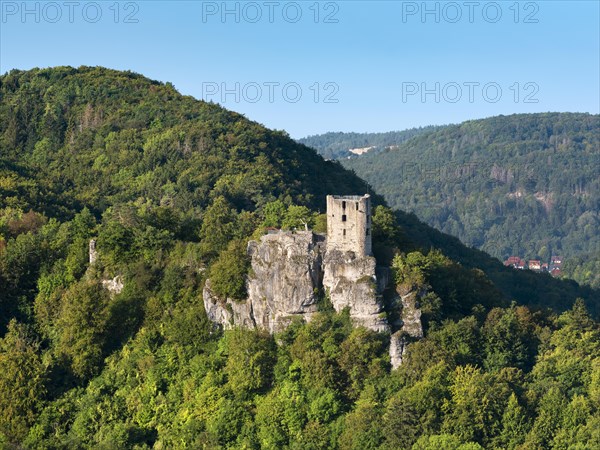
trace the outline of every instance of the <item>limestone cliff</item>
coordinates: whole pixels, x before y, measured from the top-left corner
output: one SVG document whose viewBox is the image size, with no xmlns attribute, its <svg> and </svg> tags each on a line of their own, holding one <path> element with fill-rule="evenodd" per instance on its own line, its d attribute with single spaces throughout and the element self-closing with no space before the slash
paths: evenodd
<svg viewBox="0 0 600 450">
<path fill-rule="evenodd" d="M 423 338 L 423 329 L 421 319 L 420 299 L 427 294 L 426 288 L 417 289 L 413 287 L 399 286 L 396 291 L 395 306 L 400 309 L 400 321 L 396 324 L 399 330 L 392 334 L 390 341 L 390 356 L 392 367 L 396 368 L 402 364 L 408 346 L 411 341 L 417 340 Z"/>
<path fill-rule="evenodd" d="M 308 321 L 318 309 L 317 304 L 320 293 L 326 292 L 335 310 L 340 311 L 348 307 L 354 325 L 364 326 L 378 332 L 393 332 L 390 343 L 391 364 L 395 368 L 401 364 L 409 343 L 423 336 L 419 301 L 427 291 L 400 287 L 395 291 L 391 307 L 398 312 L 398 318 L 391 326 L 384 311 L 381 293 L 390 285 L 391 275 L 389 268 L 376 267 L 375 258 L 350 251 L 326 250 L 326 238 L 310 231 L 298 232 L 278 232 L 262 236 L 260 240 L 248 242 L 248 253 L 251 263 L 251 270 L 247 280 L 248 299 L 244 301 L 221 299 L 212 291 L 210 281 L 206 281 L 203 293 L 204 304 L 209 319 L 227 329 L 236 326 L 265 329 L 271 332 L 282 331 L 294 317 L 301 317 Z"/>
<path fill-rule="evenodd" d="M 401 328 L 405 335 L 409 336 L 412 338 L 419 339 L 423 337 L 423 329 L 421 319 L 420 301 L 428 292 L 426 288 L 415 289 L 407 290 L 400 287 L 397 290 L 399 295 L 401 304 Z"/>
<path fill-rule="evenodd" d="M 247 281 L 248 299 L 244 302 L 236 302 L 229 299 L 217 299 L 210 287 L 210 281 L 207 282 L 203 293 L 205 308 L 210 319 L 226 328 L 233 326 L 258 327 L 274 332 L 279 331 L 287 326 L 293 317 L 299 316 L 308 320 L 317 310 L 318 293 L 322 282 L 322 256 L 324 249 L 324 238 L 309 231 L 307 232 L 283 232 L 262 236 L 259 242 L 251 241 L 248 245 L 248 254 L 251 260 L 251 271 Z"/>
<path fill-rule="evenodd" d="M 211 287 L 210 280 L 207 280 L 203 290 L 203 300 L 206 312 L 209 320 L 220 325 L 225 329 L 229 329 L 235 326 L 239 326 L 249 328 L 255 328 L 256 324 L 254 318 L 251 302 L 240 302 L 230 299 L 221 299 L 212 291 Z"/>
<path fill-rule="evenodd" d="M 260 241 L 251 241 L 248 245 L 248 252 L 251 262 L 251 270 L 247 280 L 248 299 L 244 302 L 237 302 L 230 299 L 218 299 L 210 287 L 210 279 L 206 283 L 203 294 L 205 308 L 210 319 L 226 328 L 234 326 L 257 327 L 273 332 L 281 330 L 287 326 L 293 317 L 301 317 L 309 321 L 316 311 L 319 293 L 327 292 L 335 309 L 340 311 L 349 306 L 351 317 L 355 324 L 364 326 L 379 332 L 389 331 L 389 326 L 383 312 L 382 302 L 378 293 L 374 258 L 369 256 L 356 256 L 354 252 L 326 251 L 326 241 L 324 237 L 309 231 L 296 232 L 279 232 L 262 236 Z"/>
<path fill-rule="evenodd" d="M 335 310 L 340 311 L 349 306 L 351 317 L 356 325 L 361 325 L 379 332 L 389 331 L 389 326 L 383 312 L 383 306 L 377 289 L 376 266 L 375 258 L 368 256 L 358 256 L 352 251 L 343 252 L 338 250 L 331 250 L 326 253 L 323 264 L 324 272 L 323 285 L 327 292 Z"/>
<path fill-rule="evenodd" d="M 408 345 L 408 339 L 403 334 L 401 330 L 399 330 L 392 334 L 390 338 L 390 345 L 389 349 L 390 361 L 393 369 L 398 368 L 402 363 L 405 357 Z"/>
<path fill-rule="evenodd" d="M 323 238 L 309 231 L 304 232 L 284 232 L 263 236 L 259 242 L 251 241 L 248 246 L 248 254 L 251 259 L 251 273 L 248 278 L 247 288 L 248 292 L 248 301 L 252 306 L 256 325 L 272 332 L 282 330 L 294 316 L 301 316 L 308 320 L 317 310 L 318 293 L 322 280 L 321 270 L 323 246 Z"/>
</svg>

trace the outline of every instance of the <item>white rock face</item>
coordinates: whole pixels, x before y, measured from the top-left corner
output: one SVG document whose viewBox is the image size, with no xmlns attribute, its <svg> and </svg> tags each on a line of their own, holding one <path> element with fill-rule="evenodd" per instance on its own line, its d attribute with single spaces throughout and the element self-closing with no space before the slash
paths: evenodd
<svg viewBox="0 0 600 450">
<path fill-rule="evenodd" d="M 262 328 L 272 333 L 285 329 L 294 317 L 301 317 L 308 321 L 318 309 L 317 304 L 319 292 L 326 291 L 335 310 L 339 312 L 348 307 L 353 324 L 381 332 L 390 332 L 392 329 L 383 310 L 381 294 L 387 287 L 392 275 L 389 268 L 377 268 L 374 257 L 358 255 L 352 251 L 326 250 L 326 239 L 309 231 L 298 232 L 279 232 L 262 236 L 260 241 L 251 241 L 248 245 L 248 252 L 251 262 L 251 270 L 247 280 L 248 299 L 243 302 L 220 298 L 211 290 L 210 279 L 206 282 L 203 292 L 204 305 L 209 319 L 227 329 L 235 327 Z M 400 312 L 390 339 L 390 355 L 392 367 L 396 368 L 401 365 L 411 342 L 423 337 L 419 300 L 428 292 L 399 287 L 396 293 L 395 306 Z"/>
<path fill-rule="evenodd" d="M 89 265 L 93 265 L 96 261 L 98 256 L 96 248 L 96 239 L 91 239 L 89 242 Z"/>
<path fill-rule="evenodd" d="M 401 331 L 397 331 L 397 332 L 391 335 L 390 340 L 390 349 L 389 347 L 390 361 L 393 369 L 398 368 L 402 363 L 407 351 L 408 343 L 406 338 Z"/>
<path fill-rule="evenodd" d="M 229 299 L 223 300 L 219 299 L 217 295 L 212 290 L 210 284 L 210 280 L 207 280 L 203 290 L 203 299 L 206 312 L 209 319 L 213 322 L 219 324 L 225 329 L 230 329 L 235 326 L 239 326 L 247 328 L 255 328 L 256 324 L 253 315 L 251 302 L 240 302 Z"/>
<path fill-rule="evenodd" d="M 116 276 L 112 279 L 104 280 L 102 280 L 102 284 L 104 288 L 108 290 L 112 295 L 116 295 L 121 293 L 123 289 L 124 285 L 122 278 L 120 276 Z"/>
<path fill-rule="evenodd" d="M 309 231 L 295 233 L 285 232 L 263 236 L 259 242 L 251 241 L 248 245 L 248 254 L 251 259 L 251 273 L 248 278 L 247 288 L 248 292 L 248 301 L 251 305 L 256 325 L 272 332 L 284 329 L 294 316 L 302 316 L 308 321 L 317 310 L 318 291 L 321 283 L 321 269 L 323 246 L 323 239 Z"/>
<path fill-rule="evenodd" d="M 380 297 L 378 293 L 374 258 L 369 256 L 357 256 L 354 252 L 326 251 L 325 238 L 310 231 L 297 232 L 281 232 L 262 236 L 260 242 L 252 241 L 248 244 L 248 254 L 251 260 L 251 271 L 247 281 L 248 299 L 244 302 L 237 302 L 230 299 L 218 299 L 210 287 L 210 280 L 206 283 L 203 293 L 205 308 L 210 319 L 226 328 L 237 326 L 262 328 L 272 332 L 283 330 L 294 317 L 301 317 L 308 321 L 318 309 L 317 302 L 320 290 L 326 289 L 337 312 L 349 307 L 353 322 L 379 332 L 387 332 L 390 328 L 384 315 Z"/>
<path fill-rule="evenodd" d="M 392 282 L 393 275 L 389 268 L 376 266 L 375 258 L 350 251 L 342 251 L 333 246 L 328 246 L 325 238 L 310 231 L 296 232 L 275 232 L 261 237 L 260 241 L 251 241 L 248 245 L 248 253 L 251 263 L 251 271 L 247 278 L 248 299 L 244 301 L 221 299 L 212 291 L 210 281 L 206 281 L 203 293 L 204 305 L 209 319 L 227 329 L 235 327 L 260 328 L 273 333 L 285 329 L 294 317 L 301 317 L 308 321 L 318 310 L 317 303 L 320 293 L 326 291 L 334 308 L 338 312 L 348 307 L 353 324 L 379 332 L 391 333 L 389 352 L 393 369 L 399 367 L 405 358 L 410 343 L 423 337 L 423 329 L 421 319 L 420 299 L 427 294 L 427 290 L 403 286 L 396 288 L 394 303 L 400 314 L 391 327 L 384 310 L 381 295 Z"/>
<path fill-rule="evenodd" d="M 399 287 L 397 290 L 397 297 L 396 302 L 397 306 L 401 308 L 400 321 L 400 329 L 393 334 L 390 339 L 390 347 L 389 351 L 392 368 L 396 368 L 401 365 L 405 357 L 410 342 L 423 338 L 423 330 L 421 318 L 420 299 L 427 294 L 427 289 L 422 289 L 418 290 Z"/>
<path fill-rule="evenodd" d="M 427 293 L 424 289 L 423 291 L 412 291 L 404 295 L 401 295 L 402 311 L 402 330 L 404 334 L 412 338 L 419 339 L 423 338 L 423 329 L 421 319 L 421 314 L 422 314 L 419 303 L 420 299 Z"/>
<path fill-rule="evenodd" d="M 209 319 L 227 328 L 238 326 L 253 328 L 261 328 L 274 332 L 284 329 L 294 317 L 300 316 L 308 321 L 317 310 L 318 293 L 322 276 L 321 270 L 323 246 L 323 238 L 311 232 L 282 232 L 263 236 L 259 242 L 251 241 L 248 245 L 248 254 L 251 259 L 251 271 L 247 281 L 248 299 L 244 302 L 237 302 L 230 299 L 218 299 L 210 287 L 210 279 L 206 283 L 203 293 L 204 303 Z"/>
<path fill-rule="evenodd" d="M 378 332 L 385 332 L 390 330 L 387 320 L 383 314 L 383 307 L 378 294 L 376 274 L 376 263 L 375 258 L 368 256 L 358 256 L 352 251 L 343 252 L 336 250 L 330 250 L 325 256 L 323 263 L 324 272 L 323 285 L 327 291 L 334 308 L 338 312 L 349 306 L 352 321 L 357 325 L 366 327 Z"/>
</svg>

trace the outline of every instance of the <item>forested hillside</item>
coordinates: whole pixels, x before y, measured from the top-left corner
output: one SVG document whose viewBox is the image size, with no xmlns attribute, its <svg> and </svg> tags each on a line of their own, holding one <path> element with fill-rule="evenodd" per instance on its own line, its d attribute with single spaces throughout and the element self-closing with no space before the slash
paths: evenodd
<svg viewBox="0 0 600 450">
<path fill-rule="evenodd" d="M 312 150 L 222 107 L 179 95 L 172 85 L 151 81 L 137 74 L 90 67 L 13 71 L 0 77 L 0 449 L 177 449 L 181 448 L 364 449 L 597 448 L 600 444 L 600 340 L 598 291 L 543 275 L 507 269 L 484 253 L 469 248 L 400 211 L 395 215 L 374 192 L 373 239 L 379 263 L 393 263 L 393 285 L 426 293 L 421 304 L 425 338 L 411 343 L 401 368 L 391 371 L 387 346 L 390 337 L 351 325 L 348 312 L 334 313 L 323 293 L 319 312 L 309 325 L 297 321 L 276 337 L 257 330 L 220 330 L 208 320 L 202 301 L 202 286 L 208 275 L 220 295 L 242 300 L 247 269 L 246 242 L 264 233 L 266 226 L 323 228 L 324 194 L 365 193 L 370 186 L 337 163 L 325 161 Z"/>
<path fill-rule="evenodd" d="M 548 113 L 494 117 L 490 119 L 471 121 L 421 134 L 392 149 L 376 155 L 367 155 L 342 163 L 374 186 L 392 207 L 413 212 L 428 224 L 457 237 L 466 244 L 477 247 L 501 259 L 514 255 L 527 259 L 540 259 L 547 263 L 551 255 L 561 255 L 565 261 L 579 256 L 598 260 L 600 255 L 600 128 L 600 117 L 586 114 Z"/>
<path fill-rule="evenodd" d="M 376 133 L 331 132 L 319 135 L 310 136 L 298 140 L 298 142 L 313 148 L 326 159 L 342 159 L 358 156 L 350 149 L 364 149 L 371 148 L 367 151 L 374 154 L 384 150 L 385 148 L 396 146 L 405 141 L 413 137 L 423 133 L 441 128 L 437 126 L 428 126 L 400 131 Z"/>
<path fill-rule="evenodd" d="M 596 289 L 600 289 L 600 253 L 594 254 L 585 254 L 574 258 L 570 258 L 565 264 L 562 271 L 564 277 L 573 279 L 583 284 L 589 285 Z"/>
</svg>

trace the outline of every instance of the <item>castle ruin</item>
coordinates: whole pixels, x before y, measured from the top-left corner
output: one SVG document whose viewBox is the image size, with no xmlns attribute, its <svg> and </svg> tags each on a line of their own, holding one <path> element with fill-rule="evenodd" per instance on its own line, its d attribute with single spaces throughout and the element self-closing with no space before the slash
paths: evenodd
<svg viewBox="0 0 600 450">
<path fill-rule="evenodd" d="M 327 250 L 337 250 L 342 252 L 351 251 L 355 252 L 357 256 L 372 256 L 371 221 L 371 205 L 370 196 L 367 194 L 362 196 L 347 196 L 327 195 Z"/>
<path fill-rule="evenodd" d="M 389 332 L 390 328 L 383 310 L 381 295 L 386 283 L 379 283 L 376 273 L 376 259 L 372 256 L 371 221 L 371 199 L 369 195 L 338 196 L 327 195 L 327 237 L 309 231 L 279 231 L 263 235 L 259 240 L 249 242 L 248 247 L 251 269 L 247 279 L 248 299 L 244 302 L 237 302 L 230 299 L 219 299 L 212 291 L 209 279 L 202 294 L 209 319 L 226 327 L 241 326 L 266 329 L 272 332 L 280 331 L 286 327 L 293 317 L 302 317 L 309 320 L 318 309 L 319 295 L 325 294 L 336 312 L 348 308 L 353 322 L 379 332 Z"/>
</svg>

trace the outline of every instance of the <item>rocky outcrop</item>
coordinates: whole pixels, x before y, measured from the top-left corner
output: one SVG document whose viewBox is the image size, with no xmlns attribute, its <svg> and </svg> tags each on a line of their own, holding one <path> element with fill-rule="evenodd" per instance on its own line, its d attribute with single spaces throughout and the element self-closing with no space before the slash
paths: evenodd
<svg viewBox="0 0 600 450">
<path fill-rule="evenodd" d="M 324 238 L 309 231 L 302 232 L 282 232 L 263 236 L 259 242 L 251 241 L 248 245 L 248 254 L 251 259 L 251 272 L 247 282 L 248 301 L 251 305 L 256 325 L 272 332 L 285 328 L 296 315 L 309 320 L 317 310 L 318 291 L 321 285 L 322 275 L 321 269 L 324 246 Z"/>
<path fill-rule="evenodd" d="M 96 239 L 90 239 L 89 244 L 89 265 L 92 265 L 96 263 L 98 255 L 96 247 Z"/>
<path fill-rule="evenodd" d="M 248 328 L 262 328 L 272 333 L 283 330 L 295 316 L 309 321 L 317 311 L 319 295 L 326 292 L 334 309 L 339 312 L 348 307 L 353 324 L 381 332 L 391 333 L 389 351 L 392 368 L 398 368 L 404 360 L 410 343 L 423 337 L 420 303 L 421 298 L 428 293 L 426 287 L 399 286 L 393 291 L 387 288 L 393 284 L 393 274 L 389 267 L 377 267 L 375 258 L 350 251 L 341 251 L 333 247 L 327 248 L 326 238 L 310 231 L 292 232 L 278 231 L 262 236 L 259 241 L 249 241 L 247 250 L 251 263 L 251 269 L 247 279 L 248 300 L 240 301 L 219 298 L 212 290 L 210 280 L 206 281 L 203 291 L 204 306 L 209 319 L 227 329 L 237 326 Z M 383 306 L 382 295 L 384 291 L 391 296 L 390 311 L 394 320 L 390 325 Z"/>
<path fill-rule="evenodd" d="M 402 364 L 405 357 L 408 345 L 408 340 L 401 330 L 392 334 L 390 338 L 390 348 L 389 346 L 390 362 L 393 369 L 397 368 Z"/>
<path fill-rule="evenodd" d="M 377 289 L 376 264 L 375 258 L 368 256 L 358 256 L 352 251 L 342 252 L 338 250 L 330 250 L 325 256 L 323 263 L 324 274 L 323 285 L 335 310 L 340 311 L 347 307 L 350 309 L 351 318 L 356 325 L 363 326 L 379 332 L 389 331 L 389 326 L 383 310 L 383 306 Z"/>
<path fill-rule="evenodd" d="M 203 294 L 205 308 L 210 319 L 226 328 L 237 326 L 253 328 L 258 327 L 274 332 L 284 329 L 294 317 L 303 317 L 308 321 L 317 310 L 318 293 L 322 282 L 322 256 L 324 248 L 324 238 L 309 231 L 307 232 L 281 232 L 262 236 L 260 241 L 251 241 L 248 245 L 248 254 L 251 260 L 251 271 L 247 281 L 248 299 L 244 302 L 239 302 L 228 299 L 218 299 L 210 287 L 210 280 L 206 282 Z"/>
<path fill-rule="evenodd" d="M 338 312 L 348 307 L 353 324 L 380 332 L 391 332 L 389 351 L 392 367 L 397 368 L 402 364 L 410 343 L 423 337 L 421 318 L 420 299 L 427 293 L 427 289 L 419 289 L 412 286 L 400 286 L 393 292 L 392 309 L 398 312 L 391 326 L 384 311 L 381 295 L 392 282 L 392 274 L 389 268 L 376 266 L 375 257 L 358 255 L 353 251 L 327 250 L 325 238 L 310 231 L 297 232 L 276 232 L 262 236 L 260 240 L 248 242 L 248 253 L 251 263 L 251 270 L 247 280 L 248 299 L 244 301 L 219 298 L 211 288 L 210 280 L 206 281 L 203 291 L 204 306 L 209 319 L 227 329 L 235 326 L 266 329 L 272 333 L 283 330 L 294 317 L 301 317 L 308 321 L 318 309 L 317 304 L 320 292 L 326 291 L 334 308 Z"/>
<path fill-rule="evenodd" d="M 253 315 L 251 302 L 241 301 L 241 302 L 230 299 L 221 299 L 212 291 L 211 287 L 210 280 L 207 280 L 203 290 L 203 299 L 206 312 L 209 320 L 220 325 L 225 329 L 229 329 L 235 326 L 239 326 L 247 328 L 255 328 L 256 324 Z"/>
<path fill-rule="evenodd" d="M 110 279 L 106 278 L 101 280 L 101 283 L 104 289 L 108 290 L 112 298 L 113 297 L 119 294 L 123 291 L 124 285 L 123 279 L 119 274 Z M 89 262 L 86 274 L 86 277 L 90 277 L 93 272 L 93 267 L 95 266 L 98 259 L 98 252 L 96 246 L 96 239 L 90 239 L 88 246 L 88 252 Z"/>
<path fill-rule="evenodd" d="M 423 329 L 421 317 L 420 299 L 427 294 L 427 290 L 423 288 L 419 289 L 410 287 L 399 286 L 396 291 L 395 304 L 400 310 L 400 321 L 396 324 L 400 329 L 392 334 L 390 341 L 390 349 L 389 349 L 391 364 L 393 368 L 399 367 L 404 360 L 409 343 L 423 337 Z"/>
<path fill-rule="evenodd" d="M 117 295 L 121 293 L 124 287 L 123 279 L 118 275 L 111 279 L 105 279 L 101 281 L 103 287 L 109 291 L 111 295 Z"/>
<path fill-rule="evenodd" d="M 396 311 L 394 323 L 390 324 L 384 311 L 381 295 L 392 282 L 392 274 L 389 268 L 376 266 L 375 257 L 358 255 L 353 251 L 327 250 L 325 238 L 310 231 L 296 232 L 280 232 L 263 235 L 260 240 L 248 242 L 248 253 L 251 263 L 251 270 L 247 280 L 248 299 L 244 301 L 219 298 L 211 288 L 210 280 L 206 281 L 203 291 L 204 306 L 209 319 L 227 329 L 237 326 L 248 328 L 262 328 L 272 333 L 283 330 L 294 317 L 301 317 L 308 321 L 318 309 L 317 304 L 320 292 L 326 291 L 334 308 L 338 312 L 348 307 L 353 324 L 380 332 L 391 332 L 389 353 L 392 367 L 397 368 L 402 364 L 410 343 L 423 337 L 421 318 L 420 299 L 427 293 L 427 289 L 419 289 L 413 286 L 400 286 L 393 292 L 392 311 Z"/>
<path fill-rule="evenodd" d="M 423 329 L 421 319 L 420 299 L 427 294 L 427 289 L 415 289 L 407 291 L 400 288 L 397 291 L 400 297 L 401 305 L 401 329 L 405 335 L 415 339 L 421 339 L 423 336 Z"/>
<path fill-rule="evenodd" d="M 260 241 L 251 241 L 248 245 L 248 252 L 251 262 L 251 270 L 247 280 L 248 299 L 243 303 L 227 299 L 219 299 L 212 290 L 208 279 L 203 292 L 205 308 L 210 319 L 226 328 L 237 326 L 262 328 L 272 332 L 283 330 L 294 317 L 301 317 L 308 321 L 318 309 L 317 304 L 320 292 L 326 291 L 336 312 L 348 307 L 353 322 L 379 332 L 386 332 L 390 330 L 383 308 L 377 281 L 375 259 L 370 256 L 357 256 L 354 252 L 326 251 L 325 237 L 309 231 L 297 232 L 277 232 L 260 237 Z"/>
</svg>

